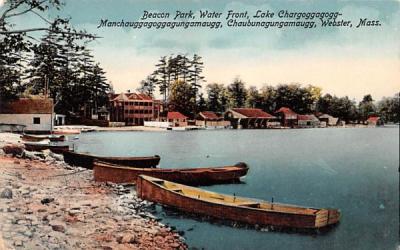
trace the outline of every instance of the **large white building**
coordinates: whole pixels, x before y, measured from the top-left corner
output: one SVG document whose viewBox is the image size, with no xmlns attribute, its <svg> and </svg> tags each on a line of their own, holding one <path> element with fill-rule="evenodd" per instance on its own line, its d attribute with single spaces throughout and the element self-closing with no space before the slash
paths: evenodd
<svg viewBox="0 0 400 250">
<path fill-rule="evenodd" d="M 53 125 L 52 121 L 53 115 L 53 100 L 50 98 L 21 98 L 17 100 L 4 104 L 0 104 L 0 124 L 17 125 L 25 125 L 25 132 L 31 132 L 42 133 L 51 131 Z"/>
</svg>

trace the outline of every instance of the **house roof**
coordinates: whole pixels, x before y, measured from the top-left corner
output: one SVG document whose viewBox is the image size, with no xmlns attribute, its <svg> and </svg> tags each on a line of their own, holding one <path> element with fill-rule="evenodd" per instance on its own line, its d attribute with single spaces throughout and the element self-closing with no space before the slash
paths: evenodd
<svg viewBox="0 0 400 250">
<path fill-rule="evenodd" d="M 322 118 L 326 118 L 331 119 L 336 117 L 334 117 L 328 114 L 323 114 L 319 116 L 320 120 Z"/>
<path fill-rule="evenodd" d="M 20 98 L 20 99 L 13 101 L 12 101 L 8 103 L 0 104 L 0 113 L 7 114 L 49 114 L 53 113 L 53 99 L 49 98 Z"/>
<path fill-rule="evenodd" d="M 297 119 L 299 120 L 310 121 L 318 121 L 317 117 L 314 115 L 297 115 Z"/>
<path fill-rule="evenodd" d="M 282 107 L 276 111 L 274 112 L 277 113 L 284 113 L 286 115 L 296 115 L 298 114 L 294 112 L 294 111 L 287 107 Z"/>
<path fill-rule="evenodd" d="M 152 97 L 145 94 L 139 93 L 121 93 L 117 95 L 112 95 L 111 97 L 111 101 L 122 101 L 139 100 L 146 100 L 150 101 L 154 99 Z"/>
<path fill-rule="evenodd" d="M 221 119 L 217 114 L 211 111 L 203 111 L 198 114 L 203 117 L 205 119 L 212 120 L 216 120 Z"/>
<path fill-rule="evenodd" d="M 273 116 L 268 113 L 267 113 L 260 109 L 252 108 L 233 108 L 230 110 L 232 110 L 240 114 L 249 118 L 275 118 L 275 116 Z"/>
<path fill-rule="evenodd" d="M 168 112 L 167 117 L 168 120 L 173 119 L 173 120 L 178 119 L 187 119 L 187 117 L 179 112 Z"/>
<path fill-rule="evenodd" d="M 370 116 L 367 120 L 367 121 L 376 122 L 381 118 L 377 116 Z"/>
</svg>

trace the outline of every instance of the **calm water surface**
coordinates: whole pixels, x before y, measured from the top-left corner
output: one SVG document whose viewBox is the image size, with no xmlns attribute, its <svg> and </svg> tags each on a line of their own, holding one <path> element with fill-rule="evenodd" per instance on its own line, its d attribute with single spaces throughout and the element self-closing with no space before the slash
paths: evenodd
<svg viewBox="0 0 400 250">
<path fill-rule="evenodd" d="M 174 226 L 185 233 L 185 237 L 190 247 L 210 249 L 397 249 L 399 242 L 399 127 L 391 128 L 333 129 L 276 130 L 225 130 L 182 132 L 103 132 L 82 134 L 77 144 L 78 151 L 85 151 L 103 155 L 161 155 L 161 168 L 229 165 L 242 161 L 249 163 L 250 171 L 244 179 L 245 184 L 216 185 L 204 188 L 214 191 L 268 200 L 274 197 L 274 201 L 315 207 L 330 207 L 342 209 L 341 223 L 327 234 L 315 236 L 274 232 L 265 232 L 197 221 L 191 218 L 179 218 L 160 211 L 156 214 L 162 218 L 162 222 Z"/>
</svg>

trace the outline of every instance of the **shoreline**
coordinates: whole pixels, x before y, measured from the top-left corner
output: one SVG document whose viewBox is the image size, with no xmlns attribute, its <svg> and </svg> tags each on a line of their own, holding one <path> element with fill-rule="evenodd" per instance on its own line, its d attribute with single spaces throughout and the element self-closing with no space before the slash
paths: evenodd
<svg viewBox="0 0 400 250">
<path fill-rule="evenodd" d="M 26 153 L 25 157 L 14 157 L 3 153 L 2 147 L 8 143 L 18 145 L 19 135 L 0 133 L 0 249 L 3 240 L 5 249 L 52 249 L 56 248 L 69 249 L 187 249 L 184 239 L 169 227 L 160 223 L 158 219 L 151 214 L 154 204 L 137 198 L 135 189 L 130 185 L 120 185 L 108 183 L 94 183 L 92 170 L 76 167 L 72 167 L 65 163 L 60 156 L 48 152 L 40 153 Z"/>
</svg>

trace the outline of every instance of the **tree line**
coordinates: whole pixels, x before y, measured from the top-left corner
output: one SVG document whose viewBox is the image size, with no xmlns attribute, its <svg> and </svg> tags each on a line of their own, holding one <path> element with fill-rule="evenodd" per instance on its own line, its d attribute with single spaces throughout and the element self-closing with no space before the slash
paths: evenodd
<svg viewBox="0 0 400 250">
<path fill-rule="evenodd" d="M 281 107 L 288 107 L 300 114 L 307 114 L 326 113 L 347 122 L 354 122 L 365 121 L 369 116 L 379 115 L 386 121 L 399 122 L 399 92 L 392 97 L 386 97 L 378 102 L 374 101 L 370 94 L 365 95 L 359 103 L 347 96 L 339 97 L 329 94 L 322 95 L 322 88 L 313 85 L 289 84 L 281 84 L 274 86 L 266 84 L 259 89 L 254 86 L 246 87 L 246 83 L 237 76 L 228 86 L 217 83 L 212 83 L 202 86 L 206 81 L 202 75 L 203 63 L 200 56 L 195 54 L 192 59 L 188 59 L 186 55 L 166 56 L 161 57 L 154 72 L 141 82 L 138 91 L 153 96 L 157 89 L 162 97 L 166 111 L 178 111 L 190 117 L 194 117 L 198 112 L 207 110 L 222 113 L 231 108 L 258 108 L 272 114 Z M 203 86 L 206 98 L 203 93 Z"/>
<path fill-rule="evenodd" d="M 11 0 L 4 3 L 0 17 L 0 101 L 6 101 L 20 97 L 40 94 L 48 96 L 54 99 L 56 112 L 66 114 L 80 113 L 103 106 L 108 104 L 108 93 L 111 87 L 106 80 L 105 73 L 100 64 L 94 61 L 92 53 L 87 44 L 98 37 L 87 32 L 74 29 L 70 23 L 70 19 L 58 17 L 49 20 L 47 13 L 51 10 L 58 10 L 65 4 L 58 0 L 45 0 L 41 1 L 31 0 Z M 41 26 L 24 29 L 16 29 L 12 18 L 23 15 L 34 15 L 43 21 Z"/>
</svg>

